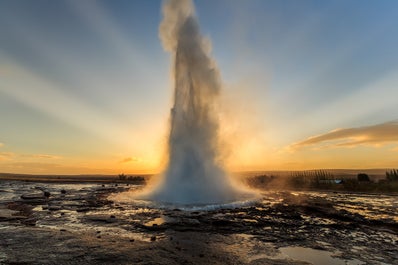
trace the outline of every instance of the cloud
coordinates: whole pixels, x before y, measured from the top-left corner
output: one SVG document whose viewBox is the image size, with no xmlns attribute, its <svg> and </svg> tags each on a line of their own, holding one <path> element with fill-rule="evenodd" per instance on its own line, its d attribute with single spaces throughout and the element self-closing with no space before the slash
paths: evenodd
<svg viewBox="0 0 398 265">
<path fill-rule="evenodd" d="M 0 142 L 0 147 L 4 146 L 4 144 Z"/>
<path fill-rule="evenodd" d="M 14 157 L 15 154 L 11 152 L 0 152 L 0 161 L 6 160 L 10 160 L 13 156 Z"/>
<path fill-rule="evenodd" d="M 18 158 L 26 158 L 43 159 L 58 159 L 62 158 L 61 156 L 45 154 L 18 154 L 11 152 L 0 152 L 0 161 L 9 160 L 10 160 L 15 157 Z"/>
<path fill-rule="evenodd" d="M 33 154 L 31 155 L 26 155 L 24 156 L 28 157 L 43 159 L 59 159 L 63 157 L 59 156 L 46 154 Z"/>
<path fill-rule="evenodd" d="M 334 130 L 327 133 L 315 136 L 312 136 L 302 141 L 293 144 L 289 146 L 289 150 L 297 150 L 308 146 L 312 146 L 317 149 L 336 147 L 355 147 L 361 145 L 373 145 L 375 146 L 394 142 L 398 142 L 398 120 L 393 121 L 375 125 L 351 128 L 339 129 Z"/>
<path fill-rule="evenodd" d="M 122 163 L 126 163 L 135 162 L 139 162 L 140 160 L 139 158 L 133 157 L 128 157 L 123 159 L 119 162 Z"/>
</svg>

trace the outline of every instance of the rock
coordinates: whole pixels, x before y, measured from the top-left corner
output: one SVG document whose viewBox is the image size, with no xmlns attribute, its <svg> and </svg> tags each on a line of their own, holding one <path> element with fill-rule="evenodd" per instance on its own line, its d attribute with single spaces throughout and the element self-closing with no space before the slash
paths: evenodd
<svg viewBox="0 0 398 265">
<path fill-rule="evenodd" d="M 47 198 L 49 198 L 51 194 L 49 191 L 44 191 L 44 196 Z"/>
<path fill-rule="evenodd" d="M 61 194 L 66 194 L 66 190 L 64 189 L 62 189 L 61 192 Z"/>
<path fill-rule="evenodd" d="M 109 218 L 108 215 L 94 214 L 96 215 L 86 215 L 85 218 L 89 221 L 98 222 L 109 223 L 113 223 L 117 221 L 116 218 Z"/>
<path fill-rule="evenodd" d="M 27 216 L 31 215 L 32 211 L 32 206 L 30 206 L 24 203 L 17 202 L 13 202 L 8 204 L 7 203 L 7 208 L 11 210 L 18 211 L 19 213 L 19 215 L 26 216 Z"/>
<path fill-rule="evenodd" d="M 200 221 L 196 219 L 188 218 L 181 218 L 181 222 L 187 225 L 200 225 Z"/>
<path fill-rule="evenodd" d="M 57 205 L 52 205 L 48 207 L 48 210 L 53 211 L 57 211 L 62 209 L 62 207 Z"/>
<path fill-rule="evenodd" d="M 233 224 L 234 224 L 234 222 L 229 220 L 223 219 L 216 219 L 218 220 L 213 220 L 212 223 L 213 225 L 218 226 L 229 226 Z"/>
<path fill-rule="evenodd" d="M 90 208 L 88 207 L 79 207 L 81 208 L 77 208 L 76 211 L 77 212 L 85 212 L 90 211 Z"/>
<path fill-rule="evenodd" d="M 22 219 L 22 220 L 21 222 L 25 225 L 31 226 L 35 226 L 36 224 L 36 219 L 32 218 L 25 218 L 27 219 Z"/>
<path fill-rule="evenodd" d="M 32 194 L 25 194 L 21 195 L 21 198 L 25 200 L 36 200 L 45 199 L 44 194 L 40 193 L 34 193 Z"/>
<path fill-rule="evenodd" d="M 16 211 L 8 209 L 0 209 L 0 221 L 5 221 L 18 220 L 25 219 L 28 217 L 20 215 L 19 216 L 19 211 Z"/>
<path fill-rule="evenodd" d="M 152 236 L 150 239 L 151 242 L 152 240 L 152 242 L 156 241 L 156 236 Z"/>
</svg>

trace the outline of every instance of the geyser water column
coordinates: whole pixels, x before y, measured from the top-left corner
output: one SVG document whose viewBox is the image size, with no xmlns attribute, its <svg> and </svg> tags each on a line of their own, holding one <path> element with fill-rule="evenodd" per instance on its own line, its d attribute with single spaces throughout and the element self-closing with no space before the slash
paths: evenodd
<svg viewBox="0 0 398 265">
<path fill-rule="evenodd" d="M 232 202 L 243 198 L 247 193 L 233 185 L 218 161 L 218 132 L 217 101 L 221 88 L 220 74 L 214 61 L 210 55 L 210 41 L 201 35 L 192 0 L 170 0 L 164 2 L 163 9 L 164 18 L 160 26 L 160 36 L 164 49 L 171 53 L 173 57 L 174 95 L 174 104 L 171 110 L 170 131 L 168 146 L 169 155 L 167 168 L 161 177 L 159 183 L 141 198 L 162 202 L 184 204 L 200 204 Z"/>
</svg>

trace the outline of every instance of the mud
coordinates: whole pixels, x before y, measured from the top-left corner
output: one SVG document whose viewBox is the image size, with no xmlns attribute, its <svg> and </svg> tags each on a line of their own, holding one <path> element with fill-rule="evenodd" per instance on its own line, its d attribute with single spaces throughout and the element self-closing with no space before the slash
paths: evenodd
<svg viewBox="0 0 398 265">
<path fill-rule="evenodd" d="M 72 184 L 1 181 L 0 186 L 0 264 L 395 264 L 398 256 L 398 229 L 397 196 L 342 193 L 275 191 L 263 193 L 263 199 L 248 205 L 233 209 L 200 210 L 200 208 L 184 210 L 170 208 L 162 209 L 134 204 L 114 203 L 107 195 L 141 187 L 124 184 Z"/>
</svg>

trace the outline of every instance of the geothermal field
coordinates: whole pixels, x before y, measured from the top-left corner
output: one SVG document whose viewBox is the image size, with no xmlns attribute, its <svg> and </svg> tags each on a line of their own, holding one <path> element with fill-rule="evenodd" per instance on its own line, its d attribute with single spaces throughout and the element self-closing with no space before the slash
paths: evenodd
<svg viewBox="0 0 398 265">
<path fill-rule="evenodd" d="M 102 175 L 0 174 L 0 264 L 217 264 L 237 264 L 302 265 L 307 264 L 354 265 L 371 264 L 389 265 L 398 264 L 398 171 L 391 170 L 375 176 L 364 171 L 349 177 L 320 170 L 288 172 L 288 177 L 249 173 L 233 174 L 226 171 L 221 143 L 220 100 L 222 89 L 221 73 L 212 54 L 210 40 L 202 35 L 193 2 L 189 0 L 171 0 L 163 2 L 159 34 L 163 48 L 170 55 L 173 92 L 166 142 L 164 169 L 158 174 L 151 176 Z M 377 126 L 364 126 L 352 129 L 337 129 L 323 135 L 316 135 L 269 154 L 269 158 L 283 153 L 288 156 L 301 148 L 321 144 L 315 151 L 328 149 L 330 142 L 337 141 L 336 148 L 347 148 L 347 154 L 357 145 L 367 144 L 354 158 L 358 169 L 358 157 L 365 160 L 364 153 L 370 148 L 377 148 L 377 156 L 381 156 L 380 146 L 396 140 L 398 122 L 394 121 Z M 39 166 L 39 170 L 64 170 L 68 169 L 56 163 L 13 163 L 12 159 L 52 159 L 59 162 L 65 157 L 45 154 L 0 152 L 0 162 L 10 167 Z M 97 8 L 97 15 L 87 14 L 89 23 L 100 25 L 99 29 L 107 29 L 114 46 L 120 49 L 128 48 L 114 29 L 112 21 L 100 16 Z M 86 119 L 81 127 L 90 132 L 92 124 L 104 125 L 89 110 L 81 115 L 89 114 L 92 119 Z M 52 116 L 64 118 L 66 126 L 81 114 L 68 116 L 71 108 Z M 121 167 L 127 162 L 144 163 L 145 159 L 126 157 L 116 164 Z M 69 159 L 83 168 L 92 162 Z M 87 12 L 83 4 L 74 6 L 76 13 Z M 343 164 L 346 159 L 345 154 L 333 156 Z M 40 99 L 28 101 L 29 106 L 40 105 Z M 97 143 L 91 145 L 89 154 L 95 155 Z M 322 105 L 319 109 L 320 117 L 328 110 Z M 391 144 L 387 152 L 397 152 L 396 147 Z M 291 95 L 286 92 L 285 97 L 299 98 L 299 94 Z M 116 136 L 122 135 L 117 127 L 108 129 L 117 131 Z M 63 145 L 63 141 L 53 140 L 53 144 Z M 120 157 L 114 149 L 114 154 L 105 157 Z M 39 144 L 48 148 L 46 139 Z M 388 161 L 395 161 L 393 156 L 386 156 Z M 333 71 L 325 65 L 323 72 Z M 115 78 L 116 86 L 124 83 Z M 54 80 L 65 82 L 59 75 Z M 6 140 L 0 147 L 8 148 Z M 71 100 L 73 106 L 78 106 L 75 100 Z M 43 130 L 34 137 L 40 138 Z M 379 112 L 385 114 L 387 107 Z M 116 141 L 119 137 L 109 137 Z"/>
<path fill-rule="evenodd" d="M 134 192 L 143 188 L 143 184 L 125 183 L 84 183 L 4 181 L 0 182 L 0 264 L 337 264 L 396 264 L 398 235 L 397 195 L 366 194 L 345 192 L 311 191 L 263 191 L 258 201 L 237 205 L 191 205 L 176 207 L 135 202 L 115 202 L 109 198 L 127 191 Z"/>
</svg>

